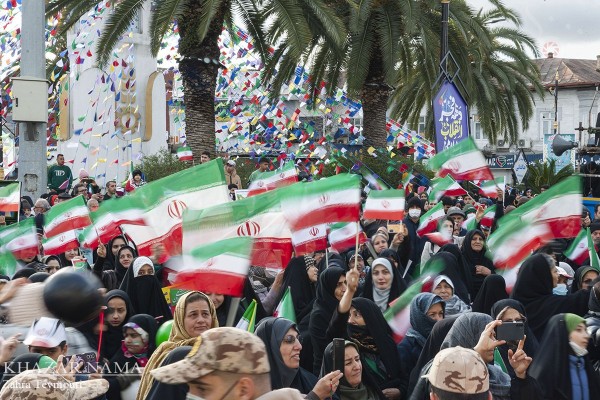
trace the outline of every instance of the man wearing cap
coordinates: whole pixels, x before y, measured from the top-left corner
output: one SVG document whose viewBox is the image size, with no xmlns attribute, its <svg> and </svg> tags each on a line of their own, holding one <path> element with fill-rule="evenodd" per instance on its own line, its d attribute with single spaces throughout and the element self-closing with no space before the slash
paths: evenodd
<svg viewBox="0 0 600 400">
<path fill-rule="evenodd" d="M 226 181 L 228 185 L 234 184 L 236 185 L 238 189 L 242 189 L 241 179 L 239 175 L 237 174 L 236 169 L 236 164 L 234 160 L 228 160 L 225 165 L 225 173 Z"/>
<path fill-rule="evenodd" d="M 467 232 L 466 229 L 462 228 L 462 224 L 465 220 L 465 213 L 458 207 L 450 207 L 447 212 L 447 216 L 454 222 L 455 226 L 455 230 L 454 235 L 461 237 L 465 236 Z"/>
<path fill-rule="evenodd" d="M 67 355 L 68 346 L 67 345 L 67 336 L 63 322 L 55 318 L 41 317 L 32 324 L 23 343 L 28 346 L 29 353 L 36 353 L 45 355 L 56 361 L 60 355 Z"/>
<path fill-rule="evenodd" d="M 223 400 L 262 400 L 267 398 L 280 399 L 301 399 L 302 397 L 298 391 L 293 389 L 281 389 L 271 392 L 270 367 L 264 343 L 259 337 L 251 333 L 240 329 L 228 327 L 212 328 L 201 334 L 184 360 L 149 371 L 155 379 L 166 384 L 178 384 L 187 383 L 189 390 L 186 399 Z M 281 392 L 281 396 L 275 395 Z"/>
<path fill-rule="evenodd" d="M 441 350 L 434 358 L 428 374 L 423 376 L 430 382 L 430 400 L 452 400 L 457 399 L 482 400 L 493 399 L 489 389 L 489 374 L 487 366 L 481 357 L 476 351 L 458 346 Z"/>
<path fill-rule="evenodd" d="M 258 164 L 258 169 L 252 172 L 252 173 L 249 178 L 250 182 L 254 180 L 262 173 L 266 172 L 268 169 L 270 164 L 270 160 L 266 157 L 261 157 L 259 160 Z"/>
</svg>

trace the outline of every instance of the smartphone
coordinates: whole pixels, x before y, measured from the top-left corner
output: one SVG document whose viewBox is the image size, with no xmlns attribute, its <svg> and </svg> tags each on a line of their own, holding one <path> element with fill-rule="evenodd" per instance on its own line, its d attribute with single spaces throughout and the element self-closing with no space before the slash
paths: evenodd
<svg viewBox="0 0 600 400">
<path fill-rule="evenodd" d="M 400 233 L 402 230 L 401 224 L 388 224 L 387 228 L 389 233 Z"/>
<path fill-rule="evenodd" d="M 95 352 L 86 352 L 88 353 L 83 353 L 70 356 L 65 356 L 63 359 L 63 363 L 65 366 L 69 364 L 70 361 L 74 356 L 76 361 L 76 365 L 82 362 L 84 363 L 79 371 L 79 374 L 91 374 L 96 372 L 97 368 L 97 358 Z"/>
<path fill-rule="evenodd" d="M 345 353 L 345 340 L 341 338 L 334 338 L 333 341 L 333 370 L 338 370 L 342 372 L 344 371 Z"/>
<path fill-rule="evenodd" d="M 515 321 L 513 322 L 504 322 L 500 325 L 496 327 L 496 340 L 515 341 L 522 340 L 525 334 L 524 331 L 524 321 Z"/>
</svg>

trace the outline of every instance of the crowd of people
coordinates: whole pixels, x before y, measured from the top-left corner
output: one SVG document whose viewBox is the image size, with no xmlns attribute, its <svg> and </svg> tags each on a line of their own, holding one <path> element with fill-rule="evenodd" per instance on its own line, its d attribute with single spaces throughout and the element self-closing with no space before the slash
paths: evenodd
<svg viewBox="0 0 600 400">
<path fill-rule="evenodd" d="M 251 267 L 240 304 L 224 294 L 184 290 L 172 305 L 164 295 L 164 266 L 158 263 L 162 249 L 158 245 L 151 257 L 138 256 L 135 243 L 120 235 L 93 252 L 77 248 L 56 256 L 21 258 L 15 275 L 0 277 L 0 336 L 0 361 L 1 367 L 0 398 L 73 399 L 320 399 L 352 400 L 449 399 L 562 399 L 591 400 L 600 397 L 600 273 L 589 260 L 579 266 L 562 255 L 570 240 L 555 241 L 539 249 L 524 261 L 511 288 L 488 256 L 486 242 L 501 217 L 527 202 L 534 193 L 498 190 L 494 200 L 470 195 L 440 198 L 446 215 L 438 224 L 438 231 L 445 234 L 445 243 L 433 242 L 417 234 L 421 216 L 437 204 L 424 189 L 416 187 L 406 198 L 406 216 L 402 221 L 360 220 L 369 242 L 341 253 L 324 250 L 293 258 L 282 271 Z M 42 307 L 32 311 L 31 304 L 38 304 L 46 279 L 57 273 L 85 273 L 102 288 L 104 308 L 91 320 L 75 323 L 59 320 Z M 65 168 L 56 168 L 52 172 L 52 194 L 22 208 L 25 217 L 41 218 L 53 204 L 71 196 L 84 195 L 92 212 L 103 200 L 119 196 L 117 181 L 109 181 L 102 192 L 83 170 L 76 185 L 64 184 Z M 442 266 L 432 282 L 412 298 L 405 311 L 406 332 L 400 336 L 390 328 L 384 314 L 429 265 Z M 225 326 L 231 313 L 237 323 L 252 300 L 256 305 L 255 333 Z M 595 252 L 600 248 L 600 210 L 582 210 L 582 228 L 590 227 Z M 295 320 L 272 316 L 288 287 L 291 294 Z M 232 160 L 225 164 L 228 185 L 242 185 Z M 497 205 L 492 226 L 481 223 L 485 208 Z M 522 333 L 503 339 L 499 334 L 502 325 L 520 328 Z M 141 171 L 132 172 L 134 189 L 144 184 Z M 476 228 L 467 230 L 464 223 L 473 212 Z M 84 271 L 74 272 L 70 267 L 84 261 Z M 342 339 L 343 346 L 336 347 L 333 339 Z M 29 316 L 29 326 L 23 326 L 24 315 Z M 64 157 L 58 156 L 58 166 L 64 165 Z"/>
</svg>

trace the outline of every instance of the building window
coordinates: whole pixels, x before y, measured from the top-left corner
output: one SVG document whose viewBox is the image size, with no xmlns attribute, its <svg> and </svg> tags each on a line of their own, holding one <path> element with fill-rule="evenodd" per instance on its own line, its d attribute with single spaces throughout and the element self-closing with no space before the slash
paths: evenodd
<svg viewBox="0 0 600 400">
<path fill-rule="evenodd" d="M 545 136 L 553 133 L 554 113 L 553 111 L 541 111 L 540 114 L 540 124 L 539 122 L 540 130 L 540 139 L 543 139 Z"/>
<path fill-rule="evenodd" d="M 422 134 L 425 132 L 425 126 L 426 128 L 425 121 L 425 116 L 420 116 L 419 119 L 418 129 L 417 133 Z"/>
<path fill-rule="evenodd" d="M 472 135 L 474 139 L 480 141 L 487 140 L 487 137 L 483 131 L 480 120 L 478 115 L 473 115 L 472 120 Z"/>
</svg>

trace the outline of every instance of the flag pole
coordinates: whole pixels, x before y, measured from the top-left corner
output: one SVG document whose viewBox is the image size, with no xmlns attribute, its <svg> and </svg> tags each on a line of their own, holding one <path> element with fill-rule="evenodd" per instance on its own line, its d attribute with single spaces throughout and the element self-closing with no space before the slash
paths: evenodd
<svg viewBox="0 0 600 400">
<path fill-rule="evenodd" d="M 356 268 L 358 256 L 359 242 L 360 224 L 360 220 L 357 220 L 356 225 L 356 236 L 355 245 L 354 264 L 354 268 Z"/>
<path fill-rule="evenodd" d="M 241 299 L 239 297 L 235 297 L 231 300 L 226 323 L 226 327 L 231 327 L 235 326 L 234 321 L 240 302 Z"/>
</svg>

